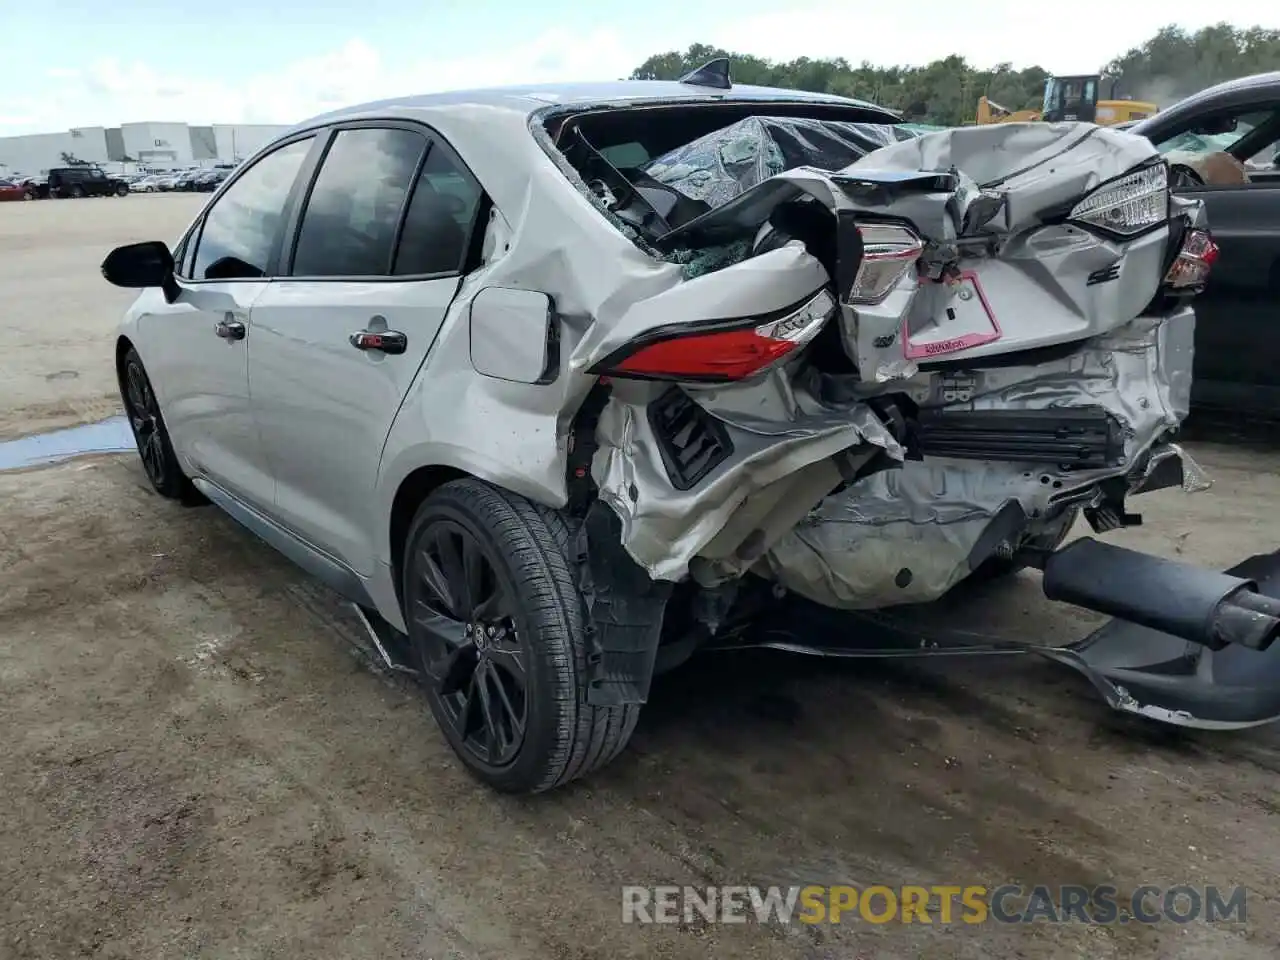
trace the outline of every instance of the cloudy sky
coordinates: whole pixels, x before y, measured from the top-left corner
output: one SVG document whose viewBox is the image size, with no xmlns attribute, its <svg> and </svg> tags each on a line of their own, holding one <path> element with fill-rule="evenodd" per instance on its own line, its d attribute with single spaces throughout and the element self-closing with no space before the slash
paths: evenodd
<svg viewBox="0 0 1280 960">
<path fill-rule="evenodd" d="M 61 0 L 56 5 L 14 2 L 5 5 L 0 69 L 0 136 L 142 121 L 291 123 L 346 103 L 449 88 L 623 77 L 652 53 L 682 48 L 699 41 L 775 59 L 834 56 L 883 64 L 917 64 L 958 52 L 982 67 L 1009 60 L 1019 67 L 1036 63 L 1061 74 L 1090 71 L 1149 37 L 1165 21 L 1193 29 L 1218 21 L 1280 28 L 1280 4 L 1273 0 L 1166 0 L 1156 4 L 1091 0 L 1052 5 L 1016 0 L 915 0 L 911 3 L 787 0 L 696 3 L 685 0 L 650 0 L 646 3 L 491 0 L 167 0 Z"/>
</svg>

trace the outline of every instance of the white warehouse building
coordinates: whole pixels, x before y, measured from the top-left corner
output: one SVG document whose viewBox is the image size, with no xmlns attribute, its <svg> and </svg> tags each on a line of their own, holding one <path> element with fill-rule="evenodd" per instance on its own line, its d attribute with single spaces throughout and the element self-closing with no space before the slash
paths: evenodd
<svg viewBox="0 0 1280 960">
<path fill-rule="evenodd" d="M 94 163 L 119 169 L 163 169 L 236 162 L 249 156 L 261 146 L 289 128 L 285 125 L 253 124 L 190 125 L 185 123 L 141 122 L 123 124 L 118 127 L 79 127 L 64 132 L 0 138 L 0 175 L 36 175 L 73 161 Z"/>
</svg>

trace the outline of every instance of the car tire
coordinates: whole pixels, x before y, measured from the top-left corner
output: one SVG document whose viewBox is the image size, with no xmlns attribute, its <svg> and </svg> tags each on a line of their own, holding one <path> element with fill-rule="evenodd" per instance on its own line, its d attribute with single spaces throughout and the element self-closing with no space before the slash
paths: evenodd
<svg viewBox="0 0 1280 960">
<path fill-rule="evenodd" d="M 410 645 L 426 699 L 451 748 L 474 777 L 503 793 L 537 793 L 561 786 L 607 764 L 625 747 L 635 727 L 641 706 L 598 707 L 587 704 L 587 614 L 570 559 L 571 531 L 562 514 L 477 480 L 465 479 L 444 484 L 421 503 L 410 528 L 402 561 L 402 595 Z"/>
<path fill-rule="evenodd" d="M 130 347 L 123 358 L 119 372 L 121 396 L 127 418 L 147 477 L 154 489 L 164 497 L 189 505 L 197 505 L 207 502 L 183 471 L 174 451 L 155 393 L 140 357 L 135 349 Z"/>
<path fill-rule="evenodd" d="M 23 195 L 23 201 L 32 201 L 37 199 L 35 192 L 30 190 L 26 190 Z"/>
<path fill-rule="evenodd" d="M 83 189 L 80 185 L 76 185 L 70 188 L 69 194 L 71 198 L 78 199 L 83 198 L 85 194 Z"/>
<path fill-rule="evenodd" d="M 117 187 L 115 191 L 116 197 L 124 197 L 129 194 L 129 190 L 127 186 L 122 184 Z"/>
</svg>

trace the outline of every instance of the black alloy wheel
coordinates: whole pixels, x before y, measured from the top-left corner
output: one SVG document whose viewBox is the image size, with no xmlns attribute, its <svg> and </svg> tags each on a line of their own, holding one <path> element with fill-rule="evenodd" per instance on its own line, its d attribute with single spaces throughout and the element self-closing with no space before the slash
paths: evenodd
<svg viewBox="0 0 1280 960">
<path fill-rule="evenodd" d="M 449 481 L 432 492 L 416 510 L 401 556 L 401 602 L 409 639 L 425 698 L 450 747 L 470 773 L 493 788 L 506 793 L 535 793 L 555 788 L 606 765 L 622 751 L 636 726 L 640 704 L 601 706 L 588 702 L 588 617 L 578 585 L 569 521 L 558 511 L 474 478 Z"/>
<path fill-rule="evenodd" d="M 426 526 L 416 543 L 414 565 L 421 575 L 413 581 L 408 606 L 418 632 L 419 665 L 439 707 L 437 716 L 452 729 L 452 739 L 483 767 L 497 771 L 513 762 L 523 742 L 528 713 L 527 658 L 515 620 L 514 590 L 485 544 L 462 524 L 442 517 Z"/>
<path fill-rule="evenodd" d="M 158 493 L 189 505 L 198 505 L 206 502 L 182 470 L 172 446 L 156 395 L 141 360 L 135 349 L 130 348 L 124 357 L 120 372 L 120 385 L 123 404 L 147 478 Z"/>
<path fill-rule="evenodd" d="M 168 478 L 162 446 L 158 403 L 139 359 L 132 357 L 125 365 L 125 392 L 126 410 L 137 447 L 149 480 L 159 490 L 165 486 Z"/>
</svg>

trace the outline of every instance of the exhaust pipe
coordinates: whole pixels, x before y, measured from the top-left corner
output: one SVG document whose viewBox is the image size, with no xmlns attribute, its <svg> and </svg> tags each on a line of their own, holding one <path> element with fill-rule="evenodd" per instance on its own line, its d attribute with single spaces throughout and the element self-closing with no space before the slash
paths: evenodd
<svg viewBox="0 0 1280 960">
<path fill-rule="evenodd" d="M 1266 650 L 1280 635 L 1280 600 L 1259 593 L 1254 581 L 1138 552 L 1084 537 L 1034 562 L 1043 570 L 1043 591 L 1049 599 L 1082 607 L 1172 635 L 1217 651 L 1233 643 L 1255 650 Z"/>
</svg>

